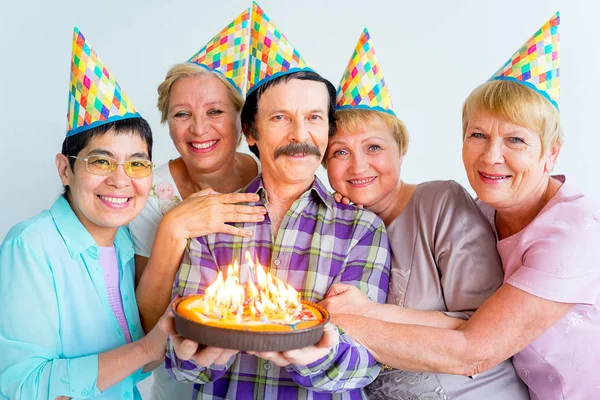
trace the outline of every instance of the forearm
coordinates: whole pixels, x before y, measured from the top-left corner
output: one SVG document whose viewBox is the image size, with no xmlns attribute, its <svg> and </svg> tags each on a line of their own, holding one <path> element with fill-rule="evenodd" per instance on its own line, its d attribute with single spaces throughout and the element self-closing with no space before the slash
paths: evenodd
<svg viewBox="0 0 600 400">
<path fill-rule="evenodd" d="M 360 344 L 366 347 L 377 361 L 399 369 L 412 371 L 445 373 L 470 376 L 489 368 L 494 365 L 484 357 L 485 350 L 481 344 L 473 344 L 463 331 L 416 325 L 410 325 L 387 322 L 358 316 L 344 315 L 332 316 L 332 322 L 339 326 Z"/>
<path fill-rule="evenodd" d="M 450 329 L 457 329 L 463 325 L 465 320 L 458 318 L 451 317 L 440 311 L 435 311 L 419 310 L 397 306 L 392 304 L 381 304 L 372 302 L 363 316 L 369 318 L 400 324 L 407 324 L 427 326 Z"/>
<path fill-rule="evenodd" d="M 185 246 L 185 240 L 173 238 L 168 232 L 166 227 L 161 223 L 157 231 L 150 258 L 149 258 L 136 289 L 136 297 L 142 325 L 145 331 L 148 332 L 154 327 L 170 303 L 171 299 L 173 284 L 181 259 Z"/>
<path fill-rule="evenodd" d="M 97 386 L 102 392 L 113 386 L 146 365 L 156 361 L 151 352 L 145 351 L 142 340 L 136 342 L 130 343 L 109 351 L 99 354 L 98 359 L 98 373 Z"/>
<path fill-rule="evenodd" d="M 299 385 L 320 392 L 339 393 L 364 387 L 373 381 L 377 376 L 380 370 L 380 366 L 366 348 L 358 344 L 347 335 L 341 333 L 339 342 L 327 356 L 307 366 L 290 365 L 286 368 L 294 381 Z"/>
</svg>

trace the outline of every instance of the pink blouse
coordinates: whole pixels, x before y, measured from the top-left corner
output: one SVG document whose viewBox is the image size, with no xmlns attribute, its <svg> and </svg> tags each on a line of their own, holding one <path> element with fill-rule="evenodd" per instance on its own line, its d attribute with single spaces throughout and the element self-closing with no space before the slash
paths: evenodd
<svg viewBox="0 0 600 400">
<path fill-rule="evenodd" d="M 560 321 L 514 357 L 513 362 L 519 376 L 528 385 L 532 400 L 577 399 L 600 399 L 600 298 L 600 265 L 597 252 L 600 247 L 600 205 L 567 183 L 564 176 L 555 176 L 565 183 L 533 221 L 519 233 L 499 241 L 497 245 L 505 273 L 504 282 L 536 296 L 556 302 L 572 303 L 576 304 Z M 479 201 L 480 206 L 494 227 L 495 210 Z"/>
</svg>

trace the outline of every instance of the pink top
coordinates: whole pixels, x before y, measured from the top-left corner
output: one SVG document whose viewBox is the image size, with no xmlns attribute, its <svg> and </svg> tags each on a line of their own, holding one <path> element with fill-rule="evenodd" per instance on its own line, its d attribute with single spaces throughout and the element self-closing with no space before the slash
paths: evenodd
<svg viewBox="0 0 600 400">
<path fill-rule="evenodd" d="M 584 195 L 567 183 L 564 176 L 554 176 L 564 183 L 557 193 L 528 226 L 516 234 L 499 241 L 497 245 L 505 273 L 505 282 L 526 292 L 548 300 L 576 304 L 558 323 L 513 357 L 513 363 L 521 379 L 528 385 L 532 400 L 579 399 L 600 399 L 600 374 L 598 370 L 600 359 L 600 267 L 598 260 L 598 248 L 600 244 L 600 205 Z M 495 229 L 494 209 L 479 201 L 480 207 Z"/>
<path fill-rule="evenodd" d="M 124 312 L 120 288 L 120 274 L 115 247 L 105 247 L 99 246 L 100 250 L 100 263 L 103 269 L 104 277 L 109 303 L 114 314 L 122 330 L 128 344 L 132 341 L 126 318 Z"/>
</svg>

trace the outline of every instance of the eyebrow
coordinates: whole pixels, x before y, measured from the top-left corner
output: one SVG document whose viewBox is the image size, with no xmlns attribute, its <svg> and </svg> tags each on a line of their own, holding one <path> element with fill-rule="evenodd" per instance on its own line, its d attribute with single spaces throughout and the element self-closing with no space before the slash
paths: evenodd
<svg viewBox="0 0 600 400">
<path fill-rule="evenodd" d="M 213 101 L 211 101 L 203 105 L 206 106 L 212 106 L 216 105 L 225 106 L 227 105 L 227 103 L 217 100 Z M 178 103 L 169 107 L 169 111 L 171 111 L 176 108 L 179 107 L 191 107 L 191 104 L 187 103 Z"/>
<path fill-rule="evenodd" d="M 348 143 L 346 141 L 338 140 L 332 140 L 334 141 L 330 142 L 328 146 L 332 146 L 337 144 L 341 144 L 344 145 Z"/>
<path fill-rule="evenodd" d="M 386 140 L 377 136 L 369 136 L 361 141 L 361 145 L 362 144 L 371 140 L 375 140 L 384 141 Z M 342 140 L 334 140 L 330 142 L 328 146 L 331 146 L 337 144 L 341 144 L 345 145 L 349 142 Z"/>
<path fill-rule="evenodd" d="M 88 157 L 90 155 L 104 155 L 113 158 L 115 158 L 114 154 L 107 150 L 101 149 L 93 149 L 88 153 Z M 149 156 L 144 152 L 138 152 L 128 156 L 127 159 L 149 159 Z"/>
</svg>

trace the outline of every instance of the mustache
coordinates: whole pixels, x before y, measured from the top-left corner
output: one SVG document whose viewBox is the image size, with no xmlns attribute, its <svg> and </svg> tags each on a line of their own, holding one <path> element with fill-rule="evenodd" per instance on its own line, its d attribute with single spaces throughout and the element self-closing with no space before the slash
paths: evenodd
<svg viewBox="0 0 600 400">
<path fill-rule="evenodd" d="M 274 160 L 284 155 L 289 156 L 294 156 L 300 154 L 314 155 L 319 158 L 323 157 L 320 151 L 315 145 L 305 142 L 299 143 L 297 142 L 293 142 L 285 146 L 277 148 L 274 153 Z"/>
</svg>

